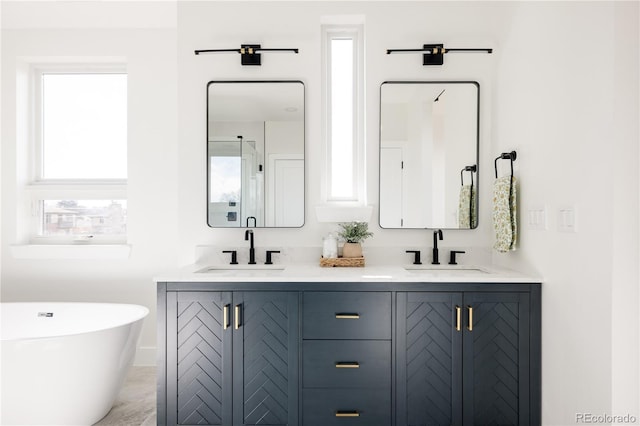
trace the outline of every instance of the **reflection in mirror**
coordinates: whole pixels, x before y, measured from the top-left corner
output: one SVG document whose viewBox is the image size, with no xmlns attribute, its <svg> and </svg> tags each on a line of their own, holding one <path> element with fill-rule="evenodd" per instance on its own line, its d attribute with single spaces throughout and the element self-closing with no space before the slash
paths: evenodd
<svg viewBox="0 0 640 426">
<path fill-rule="evenodd" d="M 208 106 L 207 144 L 208 160 L 208 225 L 212 227 L 301 227 L 304 223 L 304 143 L 304 84 L 299 81 L 213 81 L 208 84 L 207 94 Z"/>
<path fill-rule="evenodd" d="M 475 82 L 384 82 L 381 86 L 380 137 L 380 227 L 387 228 L 469 229 L 477 226 L 478 205 L 477 198 L 479 134 L 479 85 Z"/>
</svg>

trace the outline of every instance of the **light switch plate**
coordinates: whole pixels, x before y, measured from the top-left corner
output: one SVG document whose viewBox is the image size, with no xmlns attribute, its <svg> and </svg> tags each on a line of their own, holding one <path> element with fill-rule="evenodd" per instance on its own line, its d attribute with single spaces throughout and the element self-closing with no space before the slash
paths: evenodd
<svg viewBox="0 0 640 426">
<path fill-rule="evenodd" d="M 577 232 L 576 217 L 576 210 L 574 206 L 562 206 L 558 208 L 557 220 L 558 232 Z"/>
<path fill-rule="evenodd" d="M 547 230 L 547 212 L 546 206 L 542 205 L 538 205 L 532 206 L 527 210 L 527 225 L 529 229 L 534 230 L 538 230 L 542 231 Z"/>
</svg>

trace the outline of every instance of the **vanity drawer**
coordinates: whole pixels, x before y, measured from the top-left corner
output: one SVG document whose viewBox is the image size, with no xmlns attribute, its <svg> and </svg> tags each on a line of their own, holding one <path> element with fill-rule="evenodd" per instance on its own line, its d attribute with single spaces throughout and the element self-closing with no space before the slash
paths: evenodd
<svg viewBox="0 0 640 426">
<path fill-rule="evenodd" d="M 303 394 L 303 426 L 331 426 L 335 425 L 364 426 L 389 426 L 391 422 L 391 394 L 390 389 L 360 389 L 356 390 L 350 389 L 304 389 Z"/>
<path fill-rule="evenodd" d="M 308 388 L 378 388 L 391 386 L 391 342 L 387 340 L 308 340 L 303 342 L 303 387 Z"/>
<path fill-rule="evenodd" d="M 303 321 L 303 339 L 391 339 L 391 294 L 386 292 L 304 292 Z"/>
</svg>

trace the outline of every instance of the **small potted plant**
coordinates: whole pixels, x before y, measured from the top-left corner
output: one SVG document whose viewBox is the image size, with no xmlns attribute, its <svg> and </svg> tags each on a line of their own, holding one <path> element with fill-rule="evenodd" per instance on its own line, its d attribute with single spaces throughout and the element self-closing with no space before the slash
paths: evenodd
<svg viewBox="0 0 640 426">
<path fill-rule="evenodd" d="M 340 223 L 341 230 L 337 235 L 346 242 L 343 247 L 343 257 L 350 258 L 363 257 L 361 244 L 366 238 L 370 237 L 374 234 L 368 231 L 368 223 L 364 222 L 358 222 L 355 221 L 347 223 Z"/>
</svg>

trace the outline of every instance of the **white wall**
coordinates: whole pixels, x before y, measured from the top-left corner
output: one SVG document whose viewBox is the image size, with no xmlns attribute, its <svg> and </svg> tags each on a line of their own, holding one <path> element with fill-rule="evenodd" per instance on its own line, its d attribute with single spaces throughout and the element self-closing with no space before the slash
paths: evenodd
<svg viewBox="0 0 640 426">
<path fill-rule="evenodd" d="M 180 262 L 186 264 L 195 261 L 194 245 L 228 244 L 243 247 L 242 232 L 238 230 L 210 230 L 201 218 L 207 216 L 202 198 L 205 190 L 204 165 L 200 160 L 205 132 L 202 114 L 206 98 L 205 88 L 208 81 L 230 79 L 280 79 L 303 80 L 306 92 L 306 153 L 307 157 L 306 208 L 306 222 L 302 229 L 264 229 L 256 233 L 256 244 L 266 246 L 320 246 L 321 237 L 336 226 L 317 222 L 313 207 L 322 203 L 320 177 L 322 166 L 318 160 L 322 156 L 321 95 L 321 39 L 320 24 L 337 16 L 353 15 L 365 19 L 366 80 L 367 199 L 376 206 L 378 198 L 379 89 L 382 82 L 388 80 L 426 79 L 477 80 L 481 86 L 481 114 L 485 122 L 489 117 L 495 58 L 490 55 L 449 55 L 444 67 L 423 68 L 421 55 L 386 55 L 386 48 L 419 47 L 430 40 L 444 40 L 460 46 L 495 46 L 500 43 L 502 27 L 495 24 L 503 21 L 511 9 L 509 5 L 465 3 L 452 6 L 443 3 L 413 2 L 196 2 L 178 3 L 178 20 L 180 168 L 180 188 L 191 188 L 180 192 Z M 193 50 L 237 46 L 243 43 L 259 43 L 266 47 L 293 47 L 299 49 L 299 54 L 263 54 L 261 67 L 241 67 L 238 54 L 193 55 Z M 432 239 L 430 231 L 381 230 L 377 224 L 377 208 L 370 223 L 375 236 L 365 244 L 370 247 L 427 247 Z M 477 230 L 445 232 L 444 246 L 488 246 L 490 239 L 489 204 L 480 205 L 486 211 Z M 490 143 L 488 123 L 481 128 L 483 144 Z M 482 189 L 486 200 L 490 192 L 487 183 Z M 491 154 L 486 150 L 481 157 L 485 163 Z M 477 19 L 480 14 L 487 19 Z"/>
<path fill-rule="evenodd" d="M 490 207 L 493 160 L 501 151 L 517 150 L 516 175 L 520 178 L 520 212 L 534 205 L 547 205 L 549 230 L 534 231 L 522 226 L 518 251 L 493 257 L 497 263 L 534 269 L 543 275 L 543 421 L 545 425 L 574 425 L 576 412 L 640 415 L 638 407 L 638 264 L 638 3 L 584 2 L 205 2 L 4 3 L 2 13 L 2 300 L 108 300 L 141 303 L 155 310 L 153 277 L 168 268 L 194 262 L 198 245 L 244 246 L 241 230 L 208 228 L 206 224 L 206 83 L 215 79 L 302 79 L 306 89 L 307 220 L 303 229 L 257 230 L 256 246 L 320 246 L 321 237 L 336 226 L 316 222 L 313 206 L 320 204 L 321 112 L 320 23 L 330 15 L 363 15 L 366 41 L 367 195 L 371 204 L 378 204 L 378 163 L 379 85 L 387 80 L 477 80 L 480 84 L 481 105 L 480 202 L 479 228 L 472 231 L 446 231 L 442 247 L 491 247 L 492 239 Z M 16 154 L 15 67 L 17 57 L 85 54 L 126 56 L 130 64 L 129 231 L 133 252 L 127 261 L 64 261 L 12 259 L 7 247 L 15 241 Z M 420 55 L 386 55 L 386 49 L 415 47 L 436 41 L 458 47 L 494 47 L 495 54 L 450 54 L 442 67 L 422 67 Z M 375 236 L 365 244 L 395 251 L 431 245 L 431 231 L 379 229 L 376 210 L 370 224 Z M 262 67 L 241 67 L 238 54 L 193 55 L 195 49 L 236 47 L 243 43 L 259 43 L 266 47 L 299 47 L 300 54 L 264 54 Z M 578 233 L 557 233 L 554 213 L 566 204 L 577 208 Z M 155 345 L 155 316 L 151 315 L 143 330 L 142 347 Z"/>
<path fill-rule="evenodd" d="M 639 166 L 640 116 L 639 95 L 640 89 L 640 7 L 637 3 L 615 8 L 614 49 L 614 68 L 616 75 L 614 80 L 613 123 L 614 147 L 621 155 L 615 155 L 613 191 L 614 207 L 611 220 L 613 224 L 612 275 L 612 387 L 613 397 L 612 412 L 640 411 L 640 341 L 637 337 L 640 333 L 640 321 L 637 307 L 640 301 L 639 276 L 640 263 L 639 242 L 640 225 L 639 186 L 635 183 L 640 180 Z"/>
<path fill-rule="evenodd" d="M 444 127 L 445 131 L 445 139 L 444 144 L 446 148 L 445 159 L 445 170 L 446 174 L 444 195 L 446 208 L 444 209 L 445 213 L 446 227 L 459 227 L 459 198 L 461 183 L 458 177 L 462 168 L 476 164 L 476 160 L 473 150 L 468 149 L 470 145 L 475 144 L 477 131 L 474 124 L 477 113 L 477 106 L 468 100 L 475 98 L 476 87 L 470 86 L 461 86 L 455 90 L 448 91 L 442 97 L 438 103 L 443 102 L 444 111 L 456 110 L 455 112 L 446 115 Z M 464 185 L 470 185 L 471 181 L 470 172 L 464 172 Z M 473 178 L 475 187 L 475 172 Z"/>
<path fill-rule="evenodd" d="M 304 123 L 300 121 L 268 121 L 264 123 L 265 131 L 265 155 L 276 154 L 298 154 L 303 155 L 304 151 L 304 146 L 299 142 L 300 135 L 304 135 Z"/>
<path fill-rule="evenodd" d="M 521 225 L 519 251 L 494 257 L 496 261 L 508 265 L 532 265 L 544 278 L 542 309 L 543 424 L 554 425 L 576 424 L 576 413 L 639 414 L 638 371 L 638 258 L 638 3 L 594 3 L 521 3 L 511 21 L 511 30 L 501 46 L 494 104 L 495 152 L 517 150 L 516 173 L 520 179 L 520 218 L 525 219 L 528 208 L 546 205 L 548 229 L 540 232 Z M 576 208 L 577 233 L 564 233 L 557 230 L 556 211 L 565 205 Z"/>
<path fill-rule="evenodd" d="M 155 362 L 155 286 L 151 278 L 170 265 L 176 266 L 177 205 L 177 95 L 175 5 L 169 3 L 141 5 L 72 3 L 62 6 L 51 2 L 2 3 L 2 104 L 2 206 L 2 273 L 2 301 L 101 301 L 139 303 L 152 309 L 143 326 L 137 363 L 151 363 Z M 17 232 L 16 202 L 20 185 L 17 175 L 24 175 L 25 163 L 18 158 L 28 142 L 16 129 L 23 113 L 17 108 L 16 69 L 22 62 L 49 60 L 53 57 L 82 57 L 125 57 L 127 64 L 129 96 L 128 107 L 128 240 L 132 247 L 130 258 L 126 260 L 86 260 L 16 259 L 11 256 L 10 245 L 24 242 Z M 50 18 L 44 23 L 43 14 Z M 167 16 L 173 15 L 173 23 Z"/>
</svg>

